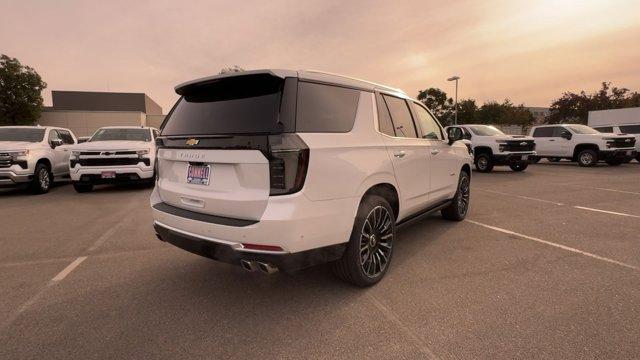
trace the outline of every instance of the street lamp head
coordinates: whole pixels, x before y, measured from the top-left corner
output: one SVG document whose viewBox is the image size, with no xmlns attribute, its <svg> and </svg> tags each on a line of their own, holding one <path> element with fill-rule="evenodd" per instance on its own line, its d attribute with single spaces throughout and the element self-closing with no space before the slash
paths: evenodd
<svg viewBox="0 0 640 360">
<path fill-rule="evenodd" d="M 456 75 L 457 76 L 453 76 L 447 79 L 447 81 L 455 81 L 460 79 L 460 77 Z"/>
</svg>

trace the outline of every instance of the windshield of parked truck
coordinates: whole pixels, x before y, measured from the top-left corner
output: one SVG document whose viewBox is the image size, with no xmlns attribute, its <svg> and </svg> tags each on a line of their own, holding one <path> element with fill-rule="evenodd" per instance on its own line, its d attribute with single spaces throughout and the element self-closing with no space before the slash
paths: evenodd
<svg viewBox="0 0 640 360">
<path fill-rule="evenodd" d="M 578 134 L 599 134 L 600 132 L 588 126 L 584 125 L 567 125 L 566 127 L 570 129 L 574 132 Z"/>
<path fill-rule="evenodd" d="M 96 131 L 96 133 L 91 137 L 90 142 L 101 141 L 143 141 L 147 142 L 151 141 L 150 129 L 139 128 L 141 129 L 131 128 L 104 128 Z"/>
<path fill-rule="evenodd" d="M 0 141 L 30 142 L 39 142 L 43 140 L 45 132 L 45 129 L 35 128 L 0 128 Z"/>
<path fill-rule="evenodd" d="M 476 135 L 481 136 L 493 136 L 504 135 L 504 133 L 500 130 L 492 126 L 480 125 L 474 125 L 476 126 L 471 126 L 467 127 Z"/>
</svg>

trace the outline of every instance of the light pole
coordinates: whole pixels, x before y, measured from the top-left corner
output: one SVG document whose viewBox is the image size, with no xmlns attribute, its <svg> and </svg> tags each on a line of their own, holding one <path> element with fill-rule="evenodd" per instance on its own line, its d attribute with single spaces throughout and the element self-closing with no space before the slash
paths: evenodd
<svg viewBox="0 0 640 360">
<path fill-rule="evenodd" d="M 457 107 L 458 99 L 458 81 L 460 78 L 460 77 L 456 75 L 447 79 L 447 81 L 455 81 L 455 114 L 454 125 L 457 125 L 458 119 L 458 105 Z"/>
</svg>

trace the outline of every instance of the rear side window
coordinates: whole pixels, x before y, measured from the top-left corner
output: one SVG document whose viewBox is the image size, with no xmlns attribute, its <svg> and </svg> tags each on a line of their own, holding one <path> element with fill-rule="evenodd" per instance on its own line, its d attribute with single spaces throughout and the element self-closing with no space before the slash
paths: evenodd
<svg viewBox="0 0 640 360">
<path fill-rule="evenodd" d="M 602 133 L 613 133 L 613 127 L 595 127 L 594 129 Z"/>
<path fill-rule="evenodd" d="M 383 99 L 381 94 L 377 93 L 376 96 L 376 100 L 378 116 L 379 127 L 379 131 L 384 134 L 391 136 L 395 136 L 394 126 L 391 119 L 388 108 Z"/>
<path fill-rule="evenodd" d="M 541 128 L 536 128 L 533 133 L 533 137 L 552 137 L 554 132 L 554 127 L 539 127 Z"/>
<path fill-rule="evenodd" d="M 282 133 L 288 125 L 284 116 L 280 116 L 280 106 L 285 83 L 284 79 L 268 74 L 249 75 L 218 79 L 212 82 L 190 85 L 180 91 L 183 96 L 177 103 L 165 123 L 161 132 L 163 136 L 196 135 L 236 134 L 259 134 Z"/>
<path fill-rule="evenodd" d="M 296 117 L 296 132 L 349 132 L 353 128 L 360 94 L 360 91 L 346 88 L 300 81 L 298 85 L 297 110 Z"/>
<path fill-rule="evenodd" d="M 628 134 L 640 134 L 640 125 L 624 125 L 619 127 L 621 131 L 622 132 Z"/>
<path fill-rule="evenodd" d="M 563 127 L 553 127 L 553 132 L 552 136 L 555 137 L 562 137 L 563 134 L 570 134 L 569 130 Z"/>
<path fill-rule="evenodd" d="M 383 95 L 385 101 L 389 110 L 394 125 L 396 136 L 401 137 L 414 138 L 418 137 L 408 106 L 405 100 L 391 96 Z"/>
</svg>

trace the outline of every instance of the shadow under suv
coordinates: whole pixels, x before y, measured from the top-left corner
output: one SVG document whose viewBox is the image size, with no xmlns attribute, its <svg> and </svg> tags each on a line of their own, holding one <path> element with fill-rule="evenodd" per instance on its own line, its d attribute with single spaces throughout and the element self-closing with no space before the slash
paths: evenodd
<svg viewBox="0 0 640 360">
<path fill-rule="evenodd" d="M 330 261 L 339 278 L 360 286 L 372 285 L 381 279 L 388 270 L 395 244 L 395 225 L 427 212 L 441 210 L 443 218 L 460 221 L 465 217 L 469 204 L 470 166 L 473 161 L 466 146 L 459 141 L 463 134 L 457 128 L 445 135 L 442 127 L 425 107 L 399 90 L 347 77 L 310 71 L 258 70 L 215 76 L 184 83 L 175 88 L 180 97 L 163 124 L 157 143 L 157 184 L 150 198 L 157 237 L 190 252 L 214 259 L 269 273 L 277 270 L 290 271 Z"/>
</svg>

